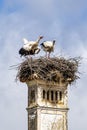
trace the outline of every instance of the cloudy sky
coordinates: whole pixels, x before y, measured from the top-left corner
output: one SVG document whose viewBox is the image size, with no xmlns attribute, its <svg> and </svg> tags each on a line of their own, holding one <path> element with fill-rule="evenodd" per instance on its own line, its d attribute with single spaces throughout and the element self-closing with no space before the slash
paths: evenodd
<svg viewBox="0 0 87 130">
<path fill-rule="evenodd" d="M 0 130 L 27 130 L 27 112 L 25 108 L 27 107 L 27 86 L 19 82 L 15 82 L 15 78 L 17 71 L 9 66 L 15 65 L 21 62 L 22 60 L 18 54 L 18 50 L 23 44 L 22 40 L 24 37 L 30 40 L 35 40 L 39 35 L 43 35 L 45 40 L 51 40 L 56 39 L 55 51 L 53 55 L 69 57 L 75 57 L 79 56 L 84 57 L 78 70 L 81 72 L 80 79 L 76 83 L 69 87 L 69 107 L 70 109 L 68 115 L 68 122 L 69 130 L 87 130 L 87 100 L 86 102 L 87 96 L 87 87 L 86 83 L 87 79 L 87 0 L 0 0 L 0 53 L 1 51 L 0 58 Z M 39 56 L 40 55 L 44 55 L 44 52 L 40 52 Z"/>
</svg>

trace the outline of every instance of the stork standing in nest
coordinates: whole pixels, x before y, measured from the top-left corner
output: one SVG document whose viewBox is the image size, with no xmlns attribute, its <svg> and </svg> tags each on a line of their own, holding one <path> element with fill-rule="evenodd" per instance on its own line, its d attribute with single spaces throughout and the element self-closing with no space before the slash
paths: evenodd
<svg viewBox="0 0 87 130">
<path fill-rule="evenodd" d="M 28 40 L 24 38 L 23 40 L 24 44 L 22 48 L 19 50 L 19 54 L 22 56 L 32 55 L 37 54 L 39 53 L 40 49 L 38 46 L 38 45 L 40 41 L 43 37 L 44 36 L 39 36 L 39 38 L 35 41 L 28 41 Z"/>
<path fill-rule="evenodd" d="M 44 42 L 40 44 L 42 48 L 46 53 L 46 57 L 49 58 L 50 57 L 50 53 L 54 51 L 55 40 L 51 41 L 44 41 Z M 47 53 L 48 51 L 48 55 Z"/>
<path fill-rule="evenodd" d="M 22 56 L 24 56 L 27 58 L 27 62 L 29 60 L 28 57 L 26 57 L 27 55 L 31 56 L 32 55 L 38 54 L 40 50 L 40 47 L 39 49 L 38 45 L 40 41 L 43 37 L 44 36 L 39 36 L 39 38 L 35 41 L 28 41 L 28 40 L 24 38 L 23 40 L 24 44 L 22 48 L 19 50 L 19 54 Z M 30 63 L 31 70 L 31 74 L 32 72 L 32 57 L 30 57 L 31 65 Z"/>
</svg>

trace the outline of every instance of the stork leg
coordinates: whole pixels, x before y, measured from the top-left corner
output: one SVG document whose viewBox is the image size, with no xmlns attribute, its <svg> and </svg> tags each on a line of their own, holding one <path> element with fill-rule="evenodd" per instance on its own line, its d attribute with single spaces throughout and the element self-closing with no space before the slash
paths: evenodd
<svg viewBox="0 0 87 130">
<path fill-rule="evenodd" d="M 48 58 L 48 55 L 46 51 L 46 56 L 44 57 Z"/>
<path fill-rule="evenodd" d="M 31 73 L 32 75 L 32 56 L 30 54 L 29 56 L 25 56 L 26 60 L 27 58 L 28 66 L 30 67 Z"/>
<path fill-rule="evenodd" d="M 30 63 L 31 73 L 32 75 L 32 55 L 30 58 Z"/>
<path fill-rule="evenodd" d="M 50 58 L 50 53 L 48 53 L 48 58 Z"/>
</svg>

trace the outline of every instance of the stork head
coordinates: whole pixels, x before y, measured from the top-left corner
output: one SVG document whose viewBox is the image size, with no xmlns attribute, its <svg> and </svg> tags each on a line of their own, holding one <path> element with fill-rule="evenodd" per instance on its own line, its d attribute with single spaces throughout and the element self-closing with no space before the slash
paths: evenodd
<svg viewBox="0 0 87 130">
<path fill-rule="evenodd" d="M 40 39 L 44 38 L 42 37 L 44 36 L 39 36 Z"/>
<path fill-rule="evenodd" d="M 39 36 L 39 37 L 36 42 L 39 43 L 40 41 L 43 37 L 44 36 Z"/>
<path fill-rule="evenodd" d="M 56 41 L 54 40 L 53 40 L 53 44 L 54 46 Z"/>
</svg>

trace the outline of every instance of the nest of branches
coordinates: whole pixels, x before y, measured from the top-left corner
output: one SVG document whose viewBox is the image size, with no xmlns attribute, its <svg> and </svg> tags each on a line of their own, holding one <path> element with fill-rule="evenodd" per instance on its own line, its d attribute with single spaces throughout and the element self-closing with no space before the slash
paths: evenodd
<svg viewBox="0 0 87 130">
<path fill-rule="evenodd" d="M 47 81 L 50 81 L 59 82 L 59 81 L 62 75 L 63 81 L 64 82 L 68 82 L 70 84 L 75 81 L 79 78 L 78 65 L 79 67 L 79 58 L 73 58 L 67 59 L 63 57 L 59 58 L 60 57 L 48 58 L 50 59 L 43 57 L 41 57 L 37 59 L 30 59 L 28 58 L 18 66 L 18 71 L 17 76 L 16 78 L 22 82 L 25 82 L 30 81 L 36 79 Z"/>
</svg>

